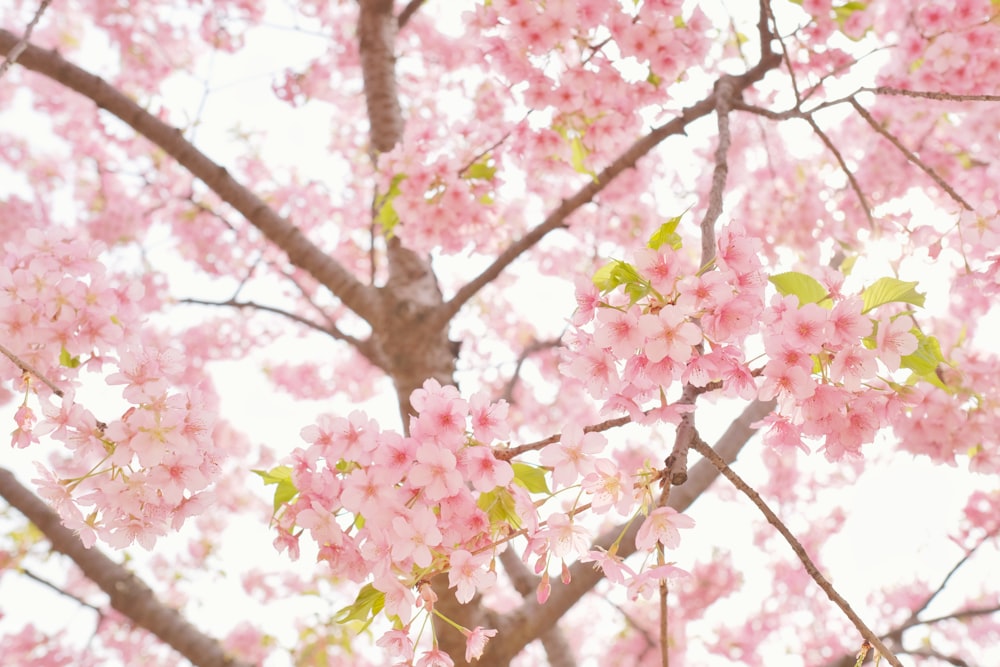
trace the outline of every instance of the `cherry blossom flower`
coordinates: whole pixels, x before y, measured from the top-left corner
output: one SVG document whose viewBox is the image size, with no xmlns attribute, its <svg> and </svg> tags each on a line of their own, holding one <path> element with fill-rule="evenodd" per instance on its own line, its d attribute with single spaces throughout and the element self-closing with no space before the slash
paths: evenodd
<svg viewBox="0 0 1000 667">
<path fill-rule="evenodd" d="M 589 533 L 583 526 L 576 524 L 570 516 L 560 513 L 556 513 L 549 516 L 546 529 L 540 531 L 539 535 L 547 539 L 551 553 L 560 558 L 568 558 L 586 551 L 591 539 Z"/>
<path fill-rule="evenodd" d="M 471 483 L 476 490 L 483 491 L 489 491 L 499 486 L 507 486 L 514 478 L 513 467 L 506 461 L 498 460 L 494 455 L 492 449 L 484 445 L 464 447 L 459 453 L 458 462 L 459 468 L 465 479 Z"/>
<path fill-rule="evenodd" d="M 431 650 L 424 652 L 421 657 L 416 663 L 416 667 L 453 667 L 454 663 L 448 654 L 436 648 Z"/>
<path fill-rule="evenodd" d="M 497 630 L 493 629 L 486 629 L 479 626 L 470 631 L 465 631 L 467 642 L 465 657 L 466 661 L 478 660 L 482 655 L 489 639 L 497 634 Z"/>
<path fill-rule="evenodd" d="M 442 499 L 455 493 L 462 488 L 463 481 L 460 473 L 457 468 L 457 458 L 450 450 L 433 442 L 425 442 L 416 449 L 416 460 L 409 474 L 409 480 L 416 488 L 421 488 L 429 500 L 434 501 Z"/>
<path fill-rule="evenodd" d="M 647 338 L 644 351 L 648 359 L 654 363 L 668 357 L 673 360 L 682 363 L 687 361 L 692 356 L 692 347 L 701 341 L 701 332 L 696 325 L 687 320 L 687 315 L 680 307 L 666 305 L 655 315 L 650 314 L 644 315 L 639 319 L 639 328 Z"/>
<path fill-rule="evenodd" d="M 410 661 L 413 656 L 413 642 L 406 630 L 390 630 L 385 633 L 376 641 L 376 645 L 386 650 L 387 654 L 391 657 L 400 659 L 404 661 Z"/>
<path fill-rule="evenodd" d="M 649 599 L 658 594 L 660 582 L 664 580 L 670 581 L 689 576 L 686 571 L 671 564 L 666 564 L 645 570 L 629 579 L 627 585 L 627 592 L 629 599 L 634 601 L 640 597 L 644 599 Z"/>
<path fill-rule="evenodd" d="M 484 590 L 492 586 L 496 580 L 496 573 L 486 570 L 483 566 L 490 558 L 488 554 L 473 555 L 465 549 L 455 549 L 449 556 L 449 587 L 456 587 L 456 598 L 461 604 L 470 601 L 477 590 Z"/>
<path fill-rule="evenodd" d="M 594 342 L 602 347 L 609 348 L 616 357 L 626 358 L 632 355 L 644 342 L 644 336 L 639 327 L 640 311 L 637 306 L 633 306 L 624 311 L 614 308 L 602 308 L 597 311 L 597 323 L 594 334 Z"/>
<path fill-rule="evenodd" d="M 436 519 L 431 510 L 425 507 L 418 507 L 409 511 L 407 516 L 397 516 L 393 518 L 392 523 L 394 534 L 391 545 L 393 559 L 400 561 L 406 558 L 411 558 L 416 565 L 423 568 L 430 566 L 433 556 L 430 549 L 439 546 L 442 536 L 436 525 Z"/>
<path fill-rule="evenodd" d="M 585 433 L 579 425 L 571 424 L 566 426 L 558 442 L 547 445 L 541 450 L 540 457 L 542 465 L 553 468 L 553 487 L 572 485 L 580 477 L 590 473 L 593 467 L 592 455 L 602 451 L 607 442 L 602 434 L 594 432 Z"/>
<path fill-rule="evenodd" d="M 657 542 L 669 549 L 677 548 L 680 543 L 680 536 L 679 529 L 691 528 L 695 525 L 694 520 L 687 516 L 679 513 L 669 506 L 655 508 L 647 517 L 640 528 L 635 539 L 636 548 L 642 550 L 650 550 Z"/>
<path fill-rule="evenodd" d="M 917 338 L 910 332 L 914 326 L 913 319 L 905 314 L 894 319 L 886 315 L 882 315 L 878 321 L 876 337 L 876 350 L 880 359 L 890 372 L 899 369 L 901 357 L 912 353 L 917 349 L 918 343 Z"/>
</svg>

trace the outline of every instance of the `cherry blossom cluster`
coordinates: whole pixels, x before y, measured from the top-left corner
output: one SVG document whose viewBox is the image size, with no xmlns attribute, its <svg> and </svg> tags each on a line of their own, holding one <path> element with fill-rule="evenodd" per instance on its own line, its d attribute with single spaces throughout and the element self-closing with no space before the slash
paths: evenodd
<svg viewBox="0 0 1000 667">
<path fill-rule="evenodd" d="M 598 272 L 593 285 L 580 285 L 571 352 L 563 366 L 564 373 L 585 383 L 592 396 L 605 402 L 606 410 L 627 411 L 635 422 L 673 421 L 690 406 L 667 402 L 666 392 L 678 382 L 744 399 L 777 400 L 777 409 L 758 424 L 766 427 L 764 442 L 778 448 L 792 447 L 810 451 L 803 439 L 817 440 L 830 460 L 856 455 L 883 427 L 918 428 L 907 403 L 951 402 L 938 379 L 936 362 L 944 362 L 934 340 L 922 333 L 901 305 L 923 303 L 913 284 L 886 277 L 856 296 L 841 294 L 843 276 L 833 271 L 824 276 L 826 284 L 803 274 L 790 273 L 771 278 L 779 290 L 764 308 L 766 277 L 757 253 L 761 243 L 736 225 L 721 230 L 712 265 L 688 272 L 680 241 L 663 242 L 677 222 L 672 221 L 651 238 L 649 246 L 637 252 L 633 264 L 615 260 Z M 754 366 L 741 356 L 749 335 L 759 333 L 764 350 Z M 902 366 L 911 371 L 911 377 L 932 383 L 904 390 L 893 379 Z M 948 418 L 959 419 L 960 414 L 950 410 Z"/>
<path fill-rule="evenodd" d="M 100 260 L 103 246 L 62 230 L 28 230 L 22 241 L 7 241 L 0 273 L 0 326 L 6 334 L 2 344 L 17 358 L 0 361 L 2 380 L 24 394 L 11 441 L 17 447 L 32 446 L 42 435 L 65 445 L 64 451 L 52 457 L 48 468 L 38 465 L 40 492 L 53 504 L 67 526 L 77 531 L 88 547 L 99 538 L 119 548 L 136 541 L 150 549 L 157 537 L 178 528 L 188 516 L 205 505 L 203 493 L 216 473 L 218 454 L 212 454 L 213 395 L 194 386 L 181 393 L 185 366 L 178 352 L 158 343 L 142 326 L 141 312 L 148 307 L 143 284 L 108 274 Z M 108 384 L 123 386 L 122 395 L 128 406 L 120 417 L 105 424 L 75 399 L 84 370 L 105 375 Z M 42 417 L 35 415 L 39 403 Z"/>
<path fill-rule="evenodd" d="M 580 285 L 571 352 L 563 366 L 564 373 L 585 383 L 594 398 L 606 401 L 607 409 L 627 411 L 635 421 L 674 420 L 683 406 L 662 406 L 650 413 L 649 402 L 659 403 L 664 392 L 678 381 L 702 388 L 716 381 L 725 395 L 752 398 L 758 390 L 740 349 L 746 337 L 755 332 L 764 308 L 765 275 L 756 249 L 760 243 L 733 225 L 720 232 L 714 266 L 695 270 L 680 249 L 680 243 L 657 243 L 655 234 L 648 248 L 637 251 L 634 266 L 617 260 L 598 273 L 593 285 Z"/>
<path fill-rule="evenodd" d="M 523 559 L 534 558 L 534 570 L 542 576 L 537 595 L 544 601 L 549 591 L 548 566 L 551 559 L 562 561 L 584 555 L 604 569 L 613 582 L 626 585 L 632 597 L 653 595 L 661 579 L 683 574 L 670 564 L 637 572 L 612 553 L 591 550 L 592 534 L 576 516 L 587 509 L 598 515 L 614 510 L 628 516 L 639 504 L 647 514 L 636 539 L 636 546 L 647 553 L 658 547 L 677 548 L 680 540 L 678 529 L 691 527 L 694 521 L 667 507 L 650 510 L 634 478 L 624 475 L 612 460 L 598 456 L 608 445 L 603 435 L 569 426 L 559 439 L 540 448 L 541 467 L 507 460 L 508 407 L 505 401 L 490 403 L 482 393 L 463 399 L 456 388 L 429 380 L 410 397 L 417 416 L 410 417 L 409 436 L 381 430 L 376 422 L 357 410 L 345 418 L 325 415 L 301 432 L 308 445 L 293 452 L 285 465 L 259 474 L 275 486 L 276 547 L 297 558 L 303 533 L 318 546 L 318 559 L 330 567 L 333 575 L 367 586 L 344 614 L 368 617 L 381 612 L 395 624 L 378 642 L 397 659 L 412 661 L 415 644 L 409 634 L 415 611 L 439 614 L 429 579 L 445 572 L 459 602 L 464 604 L 496 582 L 495 557 L 513 537 L 524 536 L 529 544 Z M 548 470 L 554 489 L 577 485 L 590 504 L 543 515 L 532 494 L 554 495 L 548 489 Z M 481 628 L 459 628 L 467 637 L 468 659 L 479 657 L 493 631 Z M 416 664 L 430 664 L 447 658 L 434 648 Z"/>
</svg>

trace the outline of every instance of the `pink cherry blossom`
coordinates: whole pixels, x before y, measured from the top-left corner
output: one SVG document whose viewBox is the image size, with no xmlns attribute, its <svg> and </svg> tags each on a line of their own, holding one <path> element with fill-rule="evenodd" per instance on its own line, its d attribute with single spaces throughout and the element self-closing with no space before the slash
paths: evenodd
<svg viewBox="0 0 1000 667">
<path fill-rule="evenodd" d="M 899 316 L 894 319 L 882 314 L 878 322 L 876 336 L 876 348 L 879 358 L 891 372 L 898 369 L 901 357 L 912 353 L 917 349 L 918 343 L 917 339 L 911 332 L 914 325 L 912 318 L 906 315 Z"/>
<path fill-rule="evenodd" d="M 496 636 L 498 630 L 492 629 L 486 629 L 478 626 L 466 633 L 467 639 L 467 643 L 465 655 L 465 661 L 477 660 L 481 657 L 490 638 Z"/>
<path fill-rule="evenodd" d="M 636 536 L 636 548 L 642 550 L 649 550 L 658 543 L 669 549 L 676 549 L 680 543 L 680 536 L 679 529 L 694 528 L 694 520 L 687 516 L 679 513 L 671 507 L 666 506 L 654 509 L 643 522 Z"/>
<path fill-rule="evenodd" d="M 455 549 L 449 556 L 449 586 L 456 588 L 456 597 L 459 602 L 464 603 L 472 599 L 477 590 L 486 590 L 496 582 L 496 576 L 494 572 L 486 570 L 483 566 L 491 560 L 486 553 L 476 556 L 463 549 Z"/>
<path fill-rule="evenodd" d="M 639 328 L 646 337 L 644 352 L 648 359 L 654 363 L 666 358 L 682 363 L 687 361 L 692 356 L 692 347 L 701 341 L 701 332 L 695 324 L 687 320 L 686 314 L 679 306 L 663 306 L 656 315 L 648 314 L 639 318 Z"/>
<path fill-rule="evenodd" d="M 586 551 L 592 538 L 586 528 L 574 522 L 571 516 L 560 513 L 549 515 L 546 528 L 538 534 L 548 541 L 549 549 L 554 556 L 564 558 L 575 556 Z"/>
<path fill-rule="evenodd" d="M 610 348 L 613 354 L 621 359 L 632 355 L 643 344 L 644 336 L 639 326 L 640 310 L 636 305 L 623 311 L 613 308 L 602 308 L 597 311 L 597 320 L 598 324 L 595 329 L 594 342 L 603 347 Z"/>
<path fill-rule="evenodd" d="M 423 489 L 429 500 L 438 500 L 452 495 L 462 488 L 462 479 L 455 454 L 433 442 L 426 442 L 418 447 L 416 453 L 416 461 L 409 475 L 409 480 L 415 487 Z"/>
<path fill-rule="evenodd" d="M 553 468 L 553 483 L 555 487 L 572 485 L 581 477 L 590 473 L 593 468 L 593 455 L 601 451 L 606 446 L 606 439 L 599 433 L 584 433 L 581 427 L 571 423 L 565 429 L 558 442 L 547 445 L 541 450 L 541 464 Z"/>
</svg>

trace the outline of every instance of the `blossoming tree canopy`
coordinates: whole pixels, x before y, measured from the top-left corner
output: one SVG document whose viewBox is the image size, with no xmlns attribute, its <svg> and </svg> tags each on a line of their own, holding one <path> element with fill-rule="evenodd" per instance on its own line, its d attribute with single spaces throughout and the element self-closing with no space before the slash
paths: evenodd
<svg viewBox="0 0 1000 667">
<path fill-rule="evenodd" d="M 774 664 L 857 665 L 876 656 L 892 665 L 990 663 L 1000 626 L 1000 590 L 992 580 L 956 576 L 997 555 L 1000 451 L 994 308 L 1000 295 L 1000 114 L 1000 7 L 987 0 L 684 2 L 672 0 L 360 0 L 356 2 L 58 3 L 14 0 L 0 9 L 0 225 L 0 374 L 13 437 L 1 476 L 0 587 L 46 592 L 76 609 L 69 631 L 31 616 L 24 596 L 0 595 L 0 651 L 11 664 L 378 665 Z M 917 565 L 886 536 L 903 519 L 849 499 L 880 470 L 910 471 L 918 464 L 962 485 L 947 493 L 934 482 L 882 490 L 889 501 L 909 493 L 953 509 L 934 535 L 938 559 Z M 858 513 L 882 523 L 864 535 L 865 548 L 895 552 L 892 578 L 852 583 L 875 557 L 844 568 L 843 546 Z M 261 420 L 224 372 L 243 365 L 271 406 L 291 406 Z"/>
</svg>

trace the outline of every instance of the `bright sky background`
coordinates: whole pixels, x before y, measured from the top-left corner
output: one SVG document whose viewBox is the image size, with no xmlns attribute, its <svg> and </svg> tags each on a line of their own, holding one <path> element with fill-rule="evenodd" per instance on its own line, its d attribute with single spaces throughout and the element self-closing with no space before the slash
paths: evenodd
<svg viewBox="0 0 1000 667">
<path fill-rule="evenodd" d="M 960 556 L 956 546 L 942 538 L 956 522 L 970 485 L 988 488 L 996 481 L 906 457 L 896 457 L 889 466 L 875 466 L 856 487 L 842 492 L 840 503 L 850 517 L 845 531 L 830 541 L 824 570 L 832 574 L 837 589 L 860 611 L 869 592 L 914 569 L 936 583 Z M 203 70 L 209 86 L 180 77 L 166 91 L 177 117 L 199 118 L 195 141 L 202 150 L 224 165 L 240 151 L 228 131 L 238 117 L 241 127 L 267 127 L 262 155 L 275 164 L 293 164 L 334 181 L 347 177 L 325 153 L 325 142 L 315 140 L 332 121 L 328 112 L 308 106 L 295 110 L 295 122 L 288 122 L 288 107 L 272 97 L 269 86 L 279 69 L 304 61 L 324 45 L 290 30 L 260 28 L 248 34 L 247 49 L 234 56 L 216 54 Z M 346 406 L 297 400 L 274 391 L 253 362 L 214 364 L 224 415 L 238 418 L 238 425 L 257 442 L 268 444 L 281 454 L 300 443 L 297 433 L 321 411 L 346 412 Z M 0 633 L 18 628 L 29 618 L 44 628 L 58 629 L 68 625 L 83 638 L 93 629 L 94 613 L 13 573 L 0 579 L 0 609 L 10 620 L 0 619 Z M 697 530 L 685 532 L 682 549 L 677 552 L 678 565 L 684 568 L 722 544 L 737 552 L 751 543 L 756 511 L 745 500 L 736 505 L 708 497 L 700 499 L 690 512 L 698 522 Z M 268 629 L 277 630 L 286 614 L 300 614 L 313 600 L 274 604 L 265 609 L 242 597 L 235 581 L 215 584 L 207 581 L 199 586 L 211 591 L 206 604 L 184 610 L 190 619 L 219 635 L 230 628 L 235 618 L 274 619 Z M 269 546 L 273 535 L 261 523 L 237 525 L 224 539 L 225 562 L 233 569 L 268 563 L 277 569 L 288 561 Z M 746 591 L 718 605 L 712 618 L 742 619 L 753 612 L 747 601 L 767 592 L 768 581 L 753 574 L 767 569 L 762 556 L 758 554 L 743 562 Z M 564 285 L 537 281 L 517 287 L 536 298 L 540 290 L 552 297 L 541 300 L 537 318 L 550 318 L 553 330 L 560 330 L 572 306 L 571 291 Z M 734 413 L 732 405 L 722 404 L 699 410 L 698 421 L 707 440 L 712 443 Z M 948 300 L 943 282 L 933 280 L 931 267 L 914 258 L 913 275 L 922 276 L 921 289 L 928 292 L 928 311 L 940 310 Z M 0 112 L 0 126 L 36 128 L 40 137 L 45 134 L 45 122 L 17 107 Z M 737 470 L 747 479 L 762 479 L 764 472 L 758 440 L 743 451 Z M 2 464 L 16 470 L 23 482 L 34 475 L 29 462 L 35 451 L 5 450 Z M 981 553 L 953 583 L 954 588 L 986 576 L 985 564 L 997 555 Z M 387 395 L 369 405 L 371 411 L 397 423 L 395 399 Z M 438 11 L 443 22 L 456 20 L 455 0 L 448 0 L 445 12 L 442 1 L 429 3 L 423 11 Z M 797 656 L 769 656 L 769 667 L 796 667 L 801 664 Z M 612 608 L 595 602 L 591 613 L 605 614 L 612 624 L 621 621 Z M 96 390 L 108 406 L 116 404 L 117 389 Z M 828 465 L 821 454 L 803 460 L 803 465 L 821 469 Z M 276 2 L 268 23 L 288 24 Z M 929 612 L 952 610 L 947 592 Z M 300 352 L 300 341 L 278 343 L 290 353 Z M 169 251 L 153 257 L 159 266 L 170 266 Z M 101 409 L 100 404 L 90 406 L 94 414 L 115 414 L 115 408 Z M 692 656 L 690 664 L 729 664 Z M 40 568 L 38 573 L 59 581 L 60 573 Z M 887 273 L 872 261 L 871 278 Z M 207 296 L 194 283 L 186 295 Z M 702 7 L 711 15 L 718 2 L 704 2 Z M 307 550 L 303 549 L 302 568 L 311 562 Z M 0 178 L 0 197 L 9 192 L 3 182 Z M 285 642 L 294 642 L 293 634 L 282 632 Z M 782 546 L 781 558 L 790 556 L 790 549 Z M 558 302 L 566 305 L 558 311 L 549 305 Z M 279 659 L 267 667 L 284 667 Z M 95 42 L 93 52 L 99 54 L 102 46 Z M 248 474 L 248 485 L 258 481 Z M 231 296 L 220 289 L 219 298 Z"/>
</svg>

